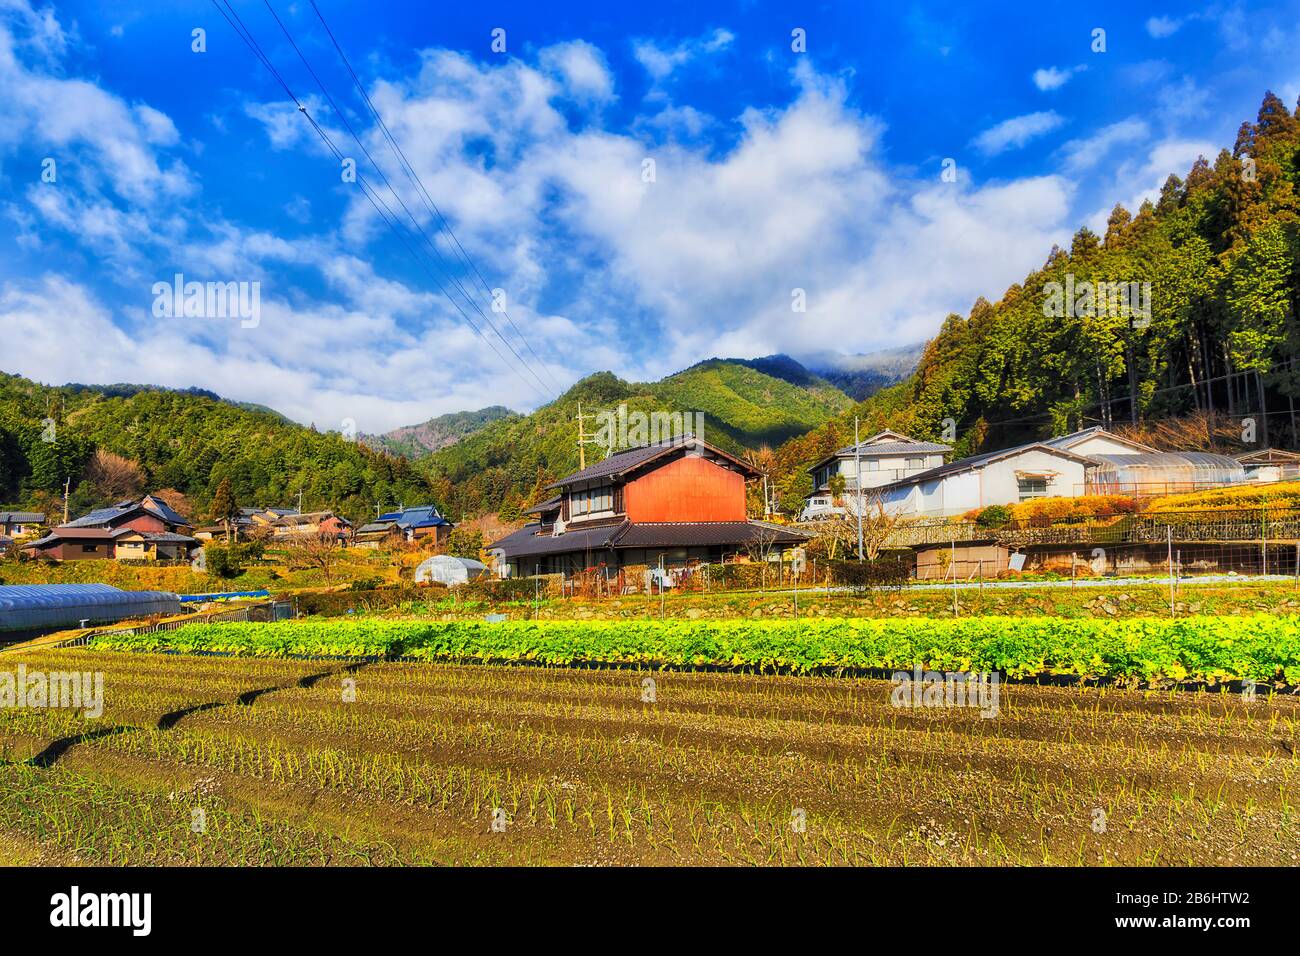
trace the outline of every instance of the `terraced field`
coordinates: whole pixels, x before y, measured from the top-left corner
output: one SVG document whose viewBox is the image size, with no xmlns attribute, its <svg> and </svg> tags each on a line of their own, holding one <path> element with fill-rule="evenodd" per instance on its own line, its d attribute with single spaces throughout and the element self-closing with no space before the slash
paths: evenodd
<svg viewBox="0 0 1300 956">
<path fill-rule="evenodd" d="M 80 650 L 44 650 L 0 655 L 0 670 L 103 671 L 105 712 L 95 721 L 66 710 L 0 708 L 0 862 L 118 864 L 1081 864 L 1300 864 L 1300 700 L 1273 696 L 1249 702 L 1234 694 L 1002 685 L 1000 716 L 983 720 L 976 710 L 891 707 L 889 680 L 189 656 Z"/>
</svg>

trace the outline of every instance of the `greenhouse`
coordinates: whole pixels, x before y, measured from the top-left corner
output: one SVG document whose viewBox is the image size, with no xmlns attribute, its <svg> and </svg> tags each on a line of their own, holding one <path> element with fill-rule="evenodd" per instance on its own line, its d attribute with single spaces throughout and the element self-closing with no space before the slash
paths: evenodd
<svg viewBox="0 0 1300 956">
<path fill-rule="evenodd" d="M 487 574 L 488 570 L 485 564 L 476 560 L 444 555 L 437 555 L 427 559 L 417 566 L 415 573 L 415 583 L 438 583 L 449 585 L 460 584 Z"/>
<path fill-rule="evenodd" d="M 149 591 L 127 592 L 105 584 L 51 584 L 38 585 L 0 586 L 0 631 L 28 630 L 77 626 L 83 621 L 94 624 L 148 616 L 180 613 L 181 606 L 179 596 L 171 592 Z"/>
<path fill-rule="evenodd" d="M 1249 480 L 1244 466 L 1232 457 L 1204 452 L 1154 452 L 1142 454 L 1091 454 L 1097 465 L 1089 470 L 1087 478 L 1087 493 L 1092 494 L 1135 495 L 1160 495 L 1201 490 L 1242 483 Z"/>
</svg>

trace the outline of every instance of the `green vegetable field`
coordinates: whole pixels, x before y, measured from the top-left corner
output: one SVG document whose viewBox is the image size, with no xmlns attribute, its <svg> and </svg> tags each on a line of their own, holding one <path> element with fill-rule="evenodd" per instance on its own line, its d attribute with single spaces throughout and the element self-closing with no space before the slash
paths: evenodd
<svg viewBox="0 0 1300 956">
<path fill-rule="evenodd" d="M 1006 617 L 743 621 L 537 622 L 317 621 L 201 624 L 145 635 L 103 635 L 93 643 L 96 649 L 147 651 L 213 652 L 262 657 L 311 656 L 404 657 L 434 661 L 568 665 L 630 665 L 658 669 L 718 668 L 756 672 L 825 673 L 878 669 L 997 670 L 1016 678 L 1058 674 L 1140 681 L 1203 681 L 1209 683 L 1245 679 L 1290 685 L 1300 684 L 1300 617 L 1256 615 L 1106 620 Z"/>
</svg>

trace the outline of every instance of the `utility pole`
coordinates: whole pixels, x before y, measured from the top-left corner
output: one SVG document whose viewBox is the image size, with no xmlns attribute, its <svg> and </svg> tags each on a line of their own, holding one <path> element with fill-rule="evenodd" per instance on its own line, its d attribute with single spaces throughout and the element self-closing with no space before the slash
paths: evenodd
<svg viewBox="0 0 1300 956">
<path fill-rule="evenodd" d="M 578 443 L 580 458 L 580 470 L 586 469 L 585 458 L 585 444 L 590 443 L 596 443 L 596 438 L 586 436 L 584 428 L 584 421 L 586 417 L 598 417 L 596 416 L 585 416 L 582 411 L 582 405 L 579 401 L 577 418 L 578 426 Z"/>
<path fill-rule="evenodd" d="M 69 520 L 69 503 L 70 481 L 70 477 L 65 479 L 63 519 L 63 523 L 67 524 Z"/>
<path fill-rule="evenodd" d="M 856 507 L 857 517 L 857 556 L 859 561 L 863 560 L 862 490 L 862 479 L 859 434 L 859 420 L 855 415 L 854 432 L 855 470 L 855 478 L 857 503 Z"/>
<path fill-rule="evenodd" d="M 300 515 L 302 512 L 302 503 L 303 491 L 300 487 L 297 497 L 297 510 Z"/>
<path fill-rule="evenodd" d="M 950 555 L 950 566 L 952 574 L 953 592 L 952 590 L 953 602 L 953 612 L 955 618 L 959 613 L 958 600 L 958 583 L 955 553 L 955 537 L 952 541 Z"/>
<path fill-rule="evenodd" d="M 665 572 L 664 567 L 664 558 L 662 552 L 659 556 L 659 589 L 661 601 L 661 622 L 665 617 L 665 602 L 664 579 Z"/>
<path fill-rule="evenodd" d="M 1170 524 L 1167 528 L 1168 558 L 1170 597 L 1170 610 L 1171 616 L 1175 616 L 1175 579 L 1173 558 L 1172 537 L 1172 527 Z"/>
</svg>

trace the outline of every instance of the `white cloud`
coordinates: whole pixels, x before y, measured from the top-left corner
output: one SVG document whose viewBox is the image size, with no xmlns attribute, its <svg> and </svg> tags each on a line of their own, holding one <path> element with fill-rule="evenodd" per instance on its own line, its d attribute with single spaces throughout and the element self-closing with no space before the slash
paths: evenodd
<svg viewBox="0 0 1300 956">
<path fill-rule="evenodd" d="M 1198 118 L 1209 113 L 1209 91 L 1198 85 L 1196 81 L 1188 76 L 1184 76 L 1178 82 L 1169 84 L 1161 88 L 1158 94 L 1159 114 L 1166 122 L 1180 122 Z"/>
<path fill-rule="evenodd" d="M 1136 117 L 1132 117 L 1106 126 L 1084 138 L 1069 141 L 1062 148 L 1065 168 L 1068 172 L 1077 174 L 1092 168 L 1108 156 L 1111 150 L 1118 146 L 1149 140 L 1151 134 L 1146 122 Z"/>
<path fill-rule="evenodd" d="M 972 143 L 978 150 L 988 156 L 996 155 L 1010 148 L 1020 148 L 1031 140 L 1059 128 L 1065 121 L 1054 111 L 1040 111 L 1008 119 L 999 123 L 976 136 Z"/>
<path fill-rule="evenodd" d="M 1169 37 L 1179 30 L 1182 25 L 1183 21 L 1165 15 L 1149 17 L 1145 24 L 1148 34 L 1155 39 L 1161 39 Z"/>
<path fill-rule="evenodd" d="M 175 145 L 178 137 L 174 126 L 164 114 L 144 104 L 131 105 L 93 83 L 61 76 L 56 61 L 71 40 L 48 7 L 37 12 L 23 0 L 5 0 L 0 6 L 0 111 L 0 156 L 14 147 L 42 151 L 57 162 L 76 160 L 81 167 L 81 181 L 93 190 L 103 182 L 128 201 L 145 205 L 191 193 L 194 187 L 189 171 L 180 160 L 165 161 L 154 147 Z"/>
<path fill-rule="evenodd" d="M 885 161 L 882 122 L 852 107 L 846 80 L 819 75 L 805 58 L 792 74 L 788 104 L 717 118 L 658 97 L 621 130 L 606 129 L 599 109 L 575 124 L 560 108 L 576 99 L 597 103 L 615 93 L 599 50 L 575 43 L 545 48 L 531 64 L 515 58 L 484 63 L 448 50 L 423 50 L 415 73 L 367 82 L 375 105 L 489 284 L 507 290 L 510 317 L 564 383 L 602 367 L 636 380 L 660 377 L 710 355 L 867 349 L 931 336 L 945 316 L 1024 277 L 1054 242 L 1066 243 L 1074 185 L 1062 176 L 1043 176 L 980 185 L 915 178 Z M 106 310 L 89 288 L 56 276 L 0 290 L 0 321 L 23 328 L 66 307 L 82 340 L 111 343 L 113 350 L 68 349 L 46 336 L 17 369 L 51 380 L 116 381 L 124 363 L 161 385 L 196 385 L 330 428 L 351 417 L 363 431 L 378 432 L 446 411 L 498 403 L 524 408 L 541 400 L 477 336 L 446 298 L 436 293 L 355 192 L 340 219 L 313 193 L 310 205 L 280 197 L 317 232 L 295 237 L 224 220 L 220 215 L 154 216 L 128 205 L 99 210 L 97 195 L 58 201 L 35 192 L 25 205 L 117 269 L 126 285 L 118 312 Z M 169 278 L 174 263 L 193 281 L 260 281 L 263 319 L 256 330 L 221 321 L 155 320 L 149 312 L 151 282 Z M 246 106 L 280 149 L 320 150 L 293 107 Z M 983 135 L 995 153 L 1064 123 L 1049 112 L 1009 121 Z M 125 109 L 143 149 L 157 151 L 175 128 L 144 109 Z M 735 123 L 740 136 L 726 148 L 700 136 L 714 123 Z M 423 202 L 390 167 L 390 178 L 415 216 L 429 222 Z M 358 129 L 376 158 L 391 160 L 381 133 Z M 695 54 L 724 49 L 733 39 L 723 31 L 699 41 Z M 808 313 L 790 310 L 794 287 L 807 293 Z M 529 354 L 498 315 L 492 316 L 522 354 Z M 670 54 L 668 76 L 693 55 Z M 656 161 L 654 182 L 641 177 L 646 158 Z"/>
<path fill-rule="evenodd" d="M 1087 217 L 1087 225 L 1099 234 L 1104 233 L 1107 218 L 1117 198 L 1130 212 L 1135 213 L 1145 200 L 1156 201 L 1162 187 L 1170 174 L 1184 178 L 1198 157 L 1203 156 L 1212 160 L 1219 148 L 1211 141 L 1177 137 L 1168 137 L 1153 143 L 1144 151 L 1124 158 L 1115 164 L 1113 174 L 1108 181 L 1099 184 L 1100 194 L 1105 197 L 1102 205 L 1093 210 Z"/>
<path fill-rule="evenodd" d="M 1065 85 L 1076 73 L 1086 71 L 1086 65 L 1079 65 L 1073 68 L 1059 69 L 1055 67 L 1041 68 L 1034 72 L 1032 79 L 1036 87 L 1041 91 L 1049 91 L 1057 89 Z"/>
<path fill-rule="evenodd" d="M 729 31 L 719 28 L 696 38 L 687 39 L 672 46 L 663 46 L 651 40 L 637 40 L 633 45 L 634 55 L 656 84 L 664 81 L 681 66 L 703 55 L 715 54 L 730 47 L 736 37 Z"/>
<path fill-rule="evenodd" d="M 568 90 L 577 98 L 601 102 L 614 98 L 614 81 L 603 53 L 591 44 L 581 40 L 553 45 L 542 49 L 539 54 L 539 64 L 547 71 L 559 76 Z"/>
</svg>

